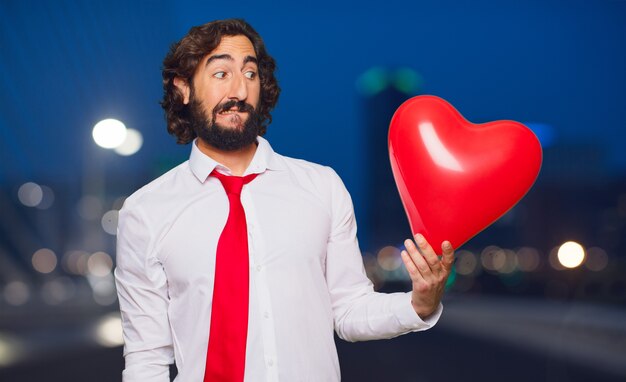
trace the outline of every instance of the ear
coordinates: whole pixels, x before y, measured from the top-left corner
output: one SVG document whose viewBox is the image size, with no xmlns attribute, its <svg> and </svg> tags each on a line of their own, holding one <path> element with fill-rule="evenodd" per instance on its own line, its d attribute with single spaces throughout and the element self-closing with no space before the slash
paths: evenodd
<svg viewBox="0 0 626 382">
<path fill-rule="evenodd" d="M 175 77 L 173 81 L 173 82 L 176 87 L 181 93 L 183 96 L 183 102 L 186 106 L 189 102 L 190 92 L 190 88 L 188 82 L 184 79 L 180 77 Z"/>
</svg>

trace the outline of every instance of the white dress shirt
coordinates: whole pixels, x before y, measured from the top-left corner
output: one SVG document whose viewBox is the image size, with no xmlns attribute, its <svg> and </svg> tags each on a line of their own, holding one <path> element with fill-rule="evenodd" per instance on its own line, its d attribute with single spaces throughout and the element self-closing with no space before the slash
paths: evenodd
<svg viewBox="0 0 626 382">
<path fill-rule="evenodd" d="M 411 307 L 410 293 L 383 294 L 375 292 L 365 273 L 356 235 L 356 226 L 351 199 L 341 180 L 331 168 L 276 154 L 265 139 L 259 137 L 256 153 L 244 175 L 258 173 L 257 177 L 243 188 L 240 198 L 246 214 L 249 238 L 250 290 L 249 323 L 244 381 L 340 381 L 340 370 L 333 334 L 333 328 L 340 338 L 350 341 L 389 338 L 409 332 L 427 329 L 435 324 L 442 311 L 441 305 L 429 319 L 422 321 Z M 208 175 L 215 169 L 228 175 L 231 171 L 201 152 L 194 141 L 189 159 L 139 190 L 127 199 L 119 215 L 116 269 L 115 275 L 124 332 L 125 382 L 169 381 L 169 364 L 176 363 L 178 370 L 177 382 L 200 382 L 204 374 L 211 316 L 215 258 L 217 243 L 229 212 L 228 198 L 219 180 Z"/>
</svg>

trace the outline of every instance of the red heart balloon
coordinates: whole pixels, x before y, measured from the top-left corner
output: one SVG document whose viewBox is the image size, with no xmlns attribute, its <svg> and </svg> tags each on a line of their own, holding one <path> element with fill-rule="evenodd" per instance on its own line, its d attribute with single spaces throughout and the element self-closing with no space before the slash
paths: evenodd
<svg viewBox="0 0 626 382">
<path fill-rule="evenodd" d="M 481 124 L 474 124 L 468 121 L 451 105 L 444 100 L 434 96 L 417 96 L 406 101 L 397 109 L 391 120 L 388 141 L 391 164 L 395 180 L 413 233 L 422 233 L 437 253 L 441 255 L 441 243 L 448 239 L 454 248 L 459 247 L 511 209 L 526 193 L 535 181 L 541 167 L 542 155 L 540 143 L 532 131 L 522 124 L 512 121 L 497 121 Z"/>
</svg>

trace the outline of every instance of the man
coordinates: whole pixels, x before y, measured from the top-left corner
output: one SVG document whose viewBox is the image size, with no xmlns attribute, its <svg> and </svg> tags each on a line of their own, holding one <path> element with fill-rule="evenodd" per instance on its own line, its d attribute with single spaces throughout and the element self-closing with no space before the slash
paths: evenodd
<svg viewBox="0 0 626 382">
<path fill-rule="evenodd" d="M 182 40 L 172 46 L 164 61 L 164 100 L 169 132 L 177 136 L 179 144 L 192 142 L 191 158 L 128 197 L 119 218 L 116 278 L 125 339 L 123 381 L 169 381 L 169 364 L 176 363 L 178 371 L 177 381 L 337 381 L 341 378 L 332 330 L 347 341 L 389 338 L 405 333 L 427 329 L 436 323 L 442 311 L 440 301 L 453 261 L 453 250 L 448 242 L 442 244 L 444 254 L 440 260 L 422 236 L 415 236 L 420 249 L 409 239 L 401 256 L 412 280 L 412 293 L 377 294 L 365 275 L 356 237 L 356 226 L 350 197 L 337 174 L 330 168 L 278 155 L 263 136 L 280 91 L 273 73 L 275 65 L 258 34 L 243 20 L 222 20 L 192 28 Z"/>
</svg>

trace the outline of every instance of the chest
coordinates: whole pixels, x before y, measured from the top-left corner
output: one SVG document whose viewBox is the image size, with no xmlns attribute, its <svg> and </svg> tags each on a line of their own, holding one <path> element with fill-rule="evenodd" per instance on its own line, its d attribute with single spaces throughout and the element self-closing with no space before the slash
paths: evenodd
<svg viewBox="0 0 626 382">
<path fill-rule="evenodd" d="M 254 193 L 242 193 L 241 201 L 245 211 L 248 233 L 250 267 L 261 265 L 266 268 L 285 269 L 306 269 L 313 272 L 324 272 L 327 242 L 330 232 L 330 213 L 324 202 L 314 194 L 298 188 L 282 188 L 278 190 L 259 191 Z M 215 270 L 215 259 L 217 244 L 229 214 L 229 203 L 225 194 L 218 192 L 196 201 L 180 211 L 172 211 L 172 218 L 162 234 L 157 247 L 157 257 L 162 263 L 168 278 L 170 290 L 183 291 L 191 285 L 211 287 Z"/>
</svg>

